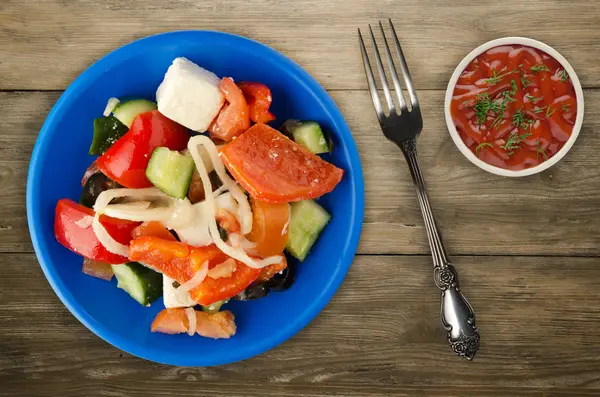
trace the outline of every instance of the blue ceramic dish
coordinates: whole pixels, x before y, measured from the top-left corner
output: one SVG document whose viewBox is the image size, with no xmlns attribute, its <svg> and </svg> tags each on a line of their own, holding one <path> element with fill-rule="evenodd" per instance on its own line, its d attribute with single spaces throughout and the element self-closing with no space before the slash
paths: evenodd
<svg viewBox="0 0 600 397">
<path fill-rule="evenodd" d="M 198 366 L 219 365 L 245 359 L 264 352 L 285 341 L 306 326 L 326 305 L 341 283 L 351 265 L 359 239 L 364 213 L 364 191 L 362 171 L 356 147 L 344 118 L 325 90 L 306 72 L 296 64 L 276 51 L 259 43 L 242 37 L 218 32 L 200 31 L 183 31 L 162 34 L 145 38 L 120 48 L 101 59 L 79 76 L 60 98 L 50 113 L 37 139 L 29 169 L 27 188 L 27 214 L 32 241 L 41 266 L 53 289 L 65 305 L 86 327 L 111 344 L 129 353 L 150 360 L 171 365 Z M 344 178 L 334 191 L 319 201 L 332 215 L 332 219 L 305 262 L 298 266 L 296 282 L 288 291 L 271 294 L 265 298 L 248 302 L 233 302 L 227 306 L 236 316 L 237 334 L 229 340 L 215 340 L 184 335 L 168 335 L 150 332 L 150 323 L 163 306 L 161 298 L 149 308 L 143 307 L 112 283 L 90 277 L 81 272 L 82 258 L 55 242 L 53 230 L 55 204 L 61 198 L 78 199 L 81 191 L 80 178 L 93 159 L 87 153 L 92 137 L 93 119 L 101 114 L 109 97 L 138 97 L 152 99 L 170 63 L 178 56 L 183 56 L 220 76 L 230 76 L 237 80 L 258 81 L 270 86 L 273 96 L 273 112 L 280 121 L 290 118 L 317 120 L 333 135 L 335 150 L 328 160 L 345 170 Z"/>
</svg>

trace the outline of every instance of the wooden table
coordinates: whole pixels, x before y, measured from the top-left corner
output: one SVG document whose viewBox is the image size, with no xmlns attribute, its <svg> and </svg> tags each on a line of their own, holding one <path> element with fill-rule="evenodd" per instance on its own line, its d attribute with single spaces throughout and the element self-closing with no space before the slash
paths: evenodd
<svg viewBox="0 0 600 397">
<path fill-rule="evenodd" d="M 600 159 L 600 2 L 587 0 L 476 1 L 304 0 L 287 1 L 204 0 L 1 0 L 0 13 L 0 396 L 183 396 L 369 396 L 392 395 L 459 396 L 600 395 Z M 85 329 L 58 300 L 40 270 L 28 234 L 25 209 L 25 184 L 31 151 L 45 116 L 67 85 L 91 63 L 117 47 L 150 34 L 179 29 L 215 29 L 244 35 L 268 44 L 297 61 L 323 84 L 342 110 L 354 134 L 364 169 L 366 196 L 365 223 L 358 254 L 344 284 L 328 306 L 305 330 L 274 350 L 247 361 L 216 368 L 177 368 L 146 362 L 117 350 Z M 454 67 L 469 50 L 490 39 L 512 35 L 530 36 L 552 45 L 573 64 L 585 88 L 586 112 L 582 133 L 570 153 L 555 167 L 536 176 L 518 179 L 500 178 L 477 169 L 458 152 L 447 133 L 442 113 L 444 90 Z M 404 159 L 398 149 L 381 136 L 368 94 L 357 45 L 356 29 L 390 16 L 395 20 L 423 107 L 425 126 L 419 145 L 425 177 L 449 250 L 460 272 L 463 287 L 475 308 L 483 346 L 473 363 L 457 358 L 449 350 L 439 323 L 439 295 L 432 281 L 431 262 L 422 221 Z"/>
</svg>

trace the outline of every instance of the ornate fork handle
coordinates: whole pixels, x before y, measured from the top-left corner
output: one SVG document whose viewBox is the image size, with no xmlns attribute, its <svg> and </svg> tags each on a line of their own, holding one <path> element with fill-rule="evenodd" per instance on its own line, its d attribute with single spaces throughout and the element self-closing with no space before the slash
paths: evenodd
<svg viewBox="0 0 600 397">
<path fill-rule="evenodd" d="M 399 145 L 405 156 L 409 167 L 422 213 L 432 254 L 434 266 L 434 280 L 441 292 L 441 320 L 447 332 L 448 341 L 456 354 L 470 360 L 474 357 L 479 348 L 480 340 L 480 335 L 475 323 L 475 314 L 470 304 L 461 292 L 457 273 L 454 267 L 450 262 L 445 251 L 440 233 L 430 204 L 424 180 L 418 163 L 416 147 L 416 141 L 412 139 L 403 142 Z"/>
</svg>

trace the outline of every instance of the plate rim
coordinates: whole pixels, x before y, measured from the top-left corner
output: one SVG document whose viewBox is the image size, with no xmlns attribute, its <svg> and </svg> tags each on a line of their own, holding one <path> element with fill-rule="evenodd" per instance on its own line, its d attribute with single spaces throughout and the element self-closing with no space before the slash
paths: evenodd
<svg viewBox="0 0 600 397">
<path fill-rule="evenodd" d="M 30 235 L 36 256 L 46 278 L 57 296 L 70 313 L 88 329 L 106 342 L 123 351 L 140 358 L 163 364 L 178 366 L 211 366 L 222 365 L 245 360 L 268 351 L 286 341 L 306 327 L 325 307 L 339 288 L 353 262 L 361 234 L 364 218 L 364 177 L 356 144 L 345 118 L 332 98 L 314 77 L 291 59 L 274 49 L 253 39 L 230 33 L 211 30 L 179 30 L 160 33 L 135 40 L 108 53 L 93 63 L 74 80 L 61 95 L 52 108 L 45 120 L 36 140 L 28 169 L 26 192 L 27 221 Z M 299 82 L 307 86 L 330 116 L 338 133 L 349 138 L 343 146 L 347 156 L 354 178 L 349 179 L 354 198 L 350 214 L 353 220 L 348 238 L 345 242 L 339 262 L 340 266 L 335 270 L 326 286 L 313 304 L 307 307 L 296 320 L 290 323 L 273 337 L 273 333 L 244 349 L 228 352 L 217 357 L 200 356 L 192 358 L 170 354 L 134 343 L 107 329 L 86 312 L 83 307 L 48 266 L 47 245 L 36 235 L 41 233 L 36 225 L 36 220 L 42 217 L 40 210 L 36 210 L 34 198 L 39 196 L 38 182 L 40 173 L 34 172 L 40 166 L 47 150 L 45 142 L 48 130 L 52 128 L 61 110 L 75 98 L 77 92 L 83 91 L 107 70 L 135 54 L 147 45 L 180 38 L 196 40 L 206 40 L 207 36 L 215 36 L 260 48 L 293 70 L 290 74 Z"/>
</svg>

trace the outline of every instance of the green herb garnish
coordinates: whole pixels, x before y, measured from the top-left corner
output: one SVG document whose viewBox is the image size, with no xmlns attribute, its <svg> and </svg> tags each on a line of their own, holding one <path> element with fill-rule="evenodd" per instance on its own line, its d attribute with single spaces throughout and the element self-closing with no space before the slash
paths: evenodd
<svg viewBox="0 0 600 397">
<path fill-rule="evenodd" d="M 550 105 L 548 105 L 547 108 L 546 113 L 546 117 L 550 117 L 556 110 L 557 109 L 551 109 Z"/>
<path fill-rule="evenodd" d="M 562 108 L 564 112 L 569 112 L 569 106 L 565 104 L 562 104 Z"/>
<path fill-rule="evenodd" d="M 525 96 L 530 100 L 531 103 L 536 102 L 542 99 L 542 97 L 534 97 L 530 95 Z"/>
<path fill-rule="evenodd" d="M 546 153 L 544 148 L 541 145 L 541 143 L 538 139 L 537 143 L 536 152 L 536 159 L 539 160 L 539 156 L 540 154 L 545 158 L 543 159 L 548 160 L 548 157 Z"/>
<path fill-rule="evenodd" d="M 527 80 L 525 76 L 522 76 L 521 81 L 523 85 L 524 88 L 526 88 L 532 84 L 531 82 Z"/>
<path fill-rule="evenodd" d="M 504 77 L 510 74 L 518 72 L 515 68 L 513 71 L 508 71 L 502 74 L 498 75 L 497 74 L 496 69 L 493 70 L 493 75 L 492 77 L 485 80 L 485 81 L 491 85 L 494 85 L 501 81 L 503 77 Z"/>
<path fill-rule="evenodd" d="M 560 81 L 563 82 L 567 81 L 569 78 L 569 76 L 565 69 L 562 69 L 558 74 L 559 78 L 560 76 Z"/>
<path fill-rule="evenodd" d="M 489 112 L 497 113 L 499 109 L 499 104 L 495 101 L 492 100 L 487 92 L 476 96 L 476 102 L 473 108 L 475 112 L 479 126 L 483 125 L 487 118 Z"/>
<path fill-rule="evenodd" d="M 479 151 L 485 147 L 489 147 L 493 148 L 495 146 L 491 143 L 485 142 L 478 145 L 475 150 L 475 153 L 478 158 L 479 155 Z"/>
<path fill-rule="evenodd" d="M 525 133 L 521 135 L 515 132 L 514 132 L 509 135 L 505 145 L 501 146 L 501 148 L 509 152 L 508 155 L 513 155 L 515 150 L 520 148 L 520 143 L 533 134 L 529 133 Z"/>
<path fill-rule="evenodd" d="M 550 69 L 544 64 L 540 63 L 540 64 L 533 66 L 529 69 L 533 72 L 536 73 L 540 71 L 550 71 Z"/>
<path fill-rule="evenodd" d="M 537 114 L 542 113 L 540 112 L 544 112 L 544 108 L 535 108 L 537 109 L 533 109 L 533 112 Z"/>
<path fill-rule="evenodd" d="M 527 118 L 526 113 L 522 111 L 521 107 L 513 116 L 513 125 L 517 128 L 522 128 L 526 129 L 527 128 L 533 123 L 532 119 Z"/>
</svg>

